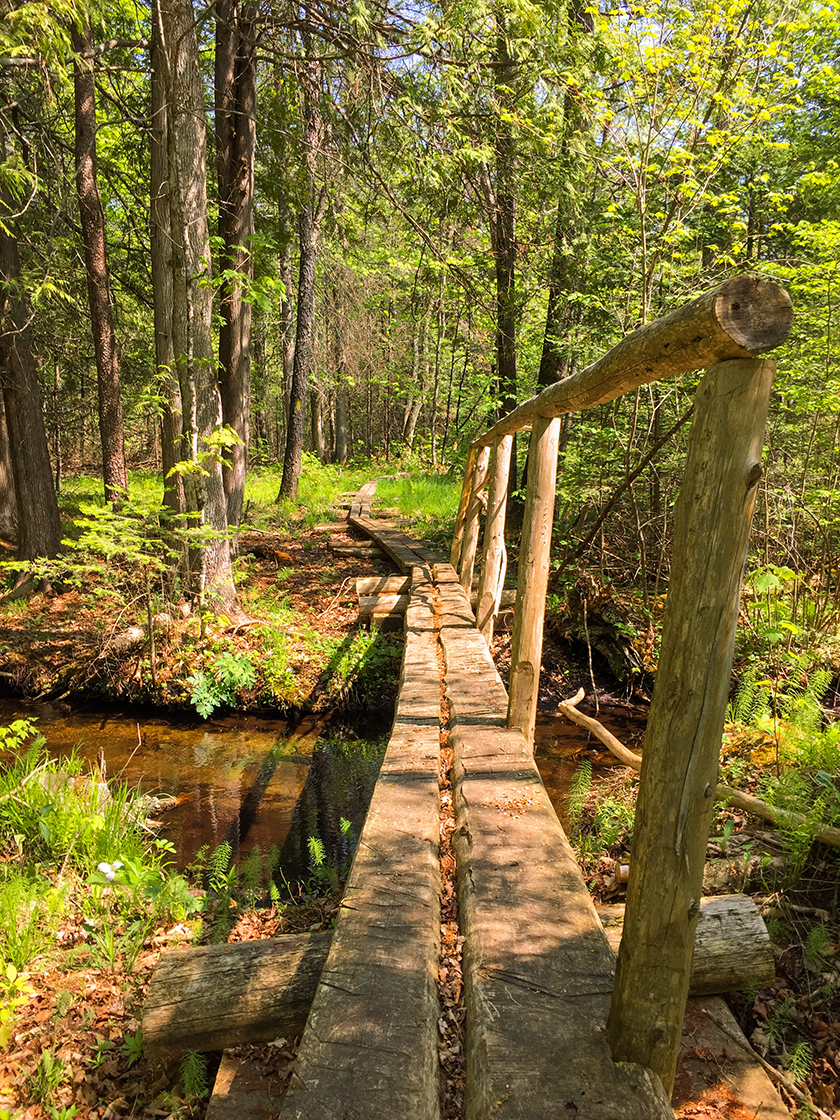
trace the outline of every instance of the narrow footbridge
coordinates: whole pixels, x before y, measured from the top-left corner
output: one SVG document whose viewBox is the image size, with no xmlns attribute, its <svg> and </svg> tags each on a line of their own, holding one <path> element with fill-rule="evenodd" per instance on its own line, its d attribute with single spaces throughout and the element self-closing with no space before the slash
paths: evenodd
<svg viewBox="0 0 840 1120">
<path fill-rule="evenodd" d="M 350 509 L 349 524 L 371 536 L 410 579 L 402 676 L 393 729 L 345 891 L 330 950 L 301 1043 L 295 1073 L 281 1113 L 282 1119 L 364 1118 L 368 1120 L 440 1120 L 438 967 L 440 962 L 439 859 L 441 816 L 438 774 L 441 740 L 441 687 L 449 709 L 448 732 L 454 755 L 452 775 L 457 873 L 467 1020 L 466 1116 L 526 1120 L 563 1116 L 649 1120 L 673 1115 L 659 1081 L 644 1068 L 614 1065 L 604 1032 L 616 964 L 574 857 L 538 773 L 523 732 L 506 727 L 508 699 L 455 568 L 386 522 L 370 518 L 371 483 L 358 494 Z"/>
<path fill-rule="evenodd" d="M 758 357 L 785 341 L 793 316 L 788 293 L 766 280 L 736 277 L 625 338 L 602 358 L 514 409 L 470 445 L 450 559 L 442 561 L 387 523 L 371 518 L 369 486 L 351 506 L 349 524 L 373 537 L 410 579 L 402 676 L 394 725 L 281 1115 L 284 1120 L 439 1120 L 438 1022 L 440 805 L 438 767 L 443 731 L 453 749 L 452 788 L 466 1021 L 465 1120 L 624 1120 L 669 1117 L 692 963 L 747 540 L 761 471 L 763 437 L 775 362 Z M 616 964 L 575 859 L 536 769 L 532 754 L 562 415 L 608 402 L 640 386 L 693 370 L 705 370 L 696 394 L 683 483 L 675 512 L 671 574 L 655 690 L 646 737 L 623 939 Z M 508 696 L 488 651 L 506 575 L 505 510 L 515 434 L 528 430 L 527 496 L 519 548 Z M 480 537 L 482 542 L 476 618 L 469 602 Z M 775 1114 L 766 1097 L 759 1102 L 761 1116 Z"/>
<path fill-rule="evenodd" d="M 281 1120 L 441 1120 L 439 1020 L 441 795 L 438 775 L 443 739 L 453 751 L 451 777 L 465 1012 L 465 1119 L 481 1120 L 657 1120 L 668 1116 L 688 991 L 747 538 L 761 466 L 761 447 L 774 363 L 754 357 L 783 342 L 790 327 L 790 298 L 770 282 L 740 276 L 628 337 L 602 359 L 515 409 L 471 445 L 451 554 L 446 561 L 371 512 L 372 483 L 357 494 L 347 519 L 388 553 L 408 581 L 404 657 L 394 724 L 323 967 L 305 1025 L 292 1080 L 279 1112 Z M 698 388 L 685 473 L 676 513 L 670 585 L 657 678 L 645 746 L 624 934 L 617 962 L 535 765 L 532 753 L 561 415 L 604 403 L 649 381 L 706 368 Z M 530 429 L 527 493 L 521 538 L 508 696 L 488 650 L 505 580 L 504 521 L 513 436 Z M 749 1112 L 773 1120 L 786 1114 L 767 1083 Z M 239 1002 L 264 1000 L 249 966 L 237 987 Z M 482 517 L 484 522 L 476 615 L 470 601 Z M 307 985 L 303 964 L 268 996 Z M 225 946 L 202 969 L 222 977 Z M 167 1021 L 184 1023 L 185 1002 L 164 1009 Z"/>
</svg>

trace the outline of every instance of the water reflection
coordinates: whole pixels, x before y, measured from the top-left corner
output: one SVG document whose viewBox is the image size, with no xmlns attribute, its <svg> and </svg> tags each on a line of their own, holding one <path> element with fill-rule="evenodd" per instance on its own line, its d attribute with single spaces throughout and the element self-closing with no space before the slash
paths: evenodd
<svg viewBox="0 0 840 1120">
<path fill-rule="evenodd" d="M 323 840 L 328 856 L 340 862 L 347 843 L 338 824 L 342 816 L 351 822 L 351 834 L 358 836 L 384 752 L 384 736 L 374 733 L 374 740 L 359 739 L 350 731 L 330 728 L 326 738 L 315 736 L 320 725 L 298 727 L 292 738 L 283 720 L 231 719 L 200 723 L 144 717 L 139 721 L 119 712 L 71 712 L 59 705 L 0 700 L 0 725 L 18 718 L 35 718 L 51 753 L 60 758 L 74 750 L 92 765 L 103 759 L 109 780 L 118 779 L 147 793 L 176 799 L 174 807 L 158 814 L 160 836 L 173 841 L 181 869 L 192 861 L 198 850 L 207 844 L 211 850 L 227 840 L 235 856 L 244 855 L 257 843 L 265 854 L 274 846 L 282 849 L 281 866 L 289 879 L 306 875 L 309 863 L 308 838 L 315 835 Z"/>
</svg>

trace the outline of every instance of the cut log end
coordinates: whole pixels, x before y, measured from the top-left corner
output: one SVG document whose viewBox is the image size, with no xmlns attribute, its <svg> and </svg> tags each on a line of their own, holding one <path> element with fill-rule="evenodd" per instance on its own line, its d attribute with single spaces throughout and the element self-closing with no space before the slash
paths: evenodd
<svg viewBox="0 0 840 1120">
<path fill-rule="evenodd" d="M 783 343 L 787 338 L 791 328 L 793 309 L 789 293 L 773 282 L 752 276 L 738 276 L 720 287 L 715 302 L 715 314 L 720 327 L 749 355 L 756 355 L 768 352 Z"/>
</svg>

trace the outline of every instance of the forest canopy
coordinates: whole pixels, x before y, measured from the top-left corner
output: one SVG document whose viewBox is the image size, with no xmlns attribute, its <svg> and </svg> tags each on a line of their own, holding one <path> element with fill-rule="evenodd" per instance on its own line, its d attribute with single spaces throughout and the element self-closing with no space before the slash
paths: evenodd
<svg viewBox="0 0 840 1120">
<path fill-rule="evenodd" d="M 55 555 L 61 538 L 52 493 L 66 471 L 99 470 L 110 501 L 126 492 L 126 464 L 162 470 L 168 507 L 210 530 L 191 560 L 193 577 L 232 598 L 225 548 L 211 541 L 242 522 L 246 463 L 284 463 L 280 494 L 295 499 L 303 452 L 337 463 L 364 456 L 414 458 L 445 467 L 501 412 L 597 357 L 628 332 L 738 272 L 760 273 L 787 286 L 797 311 L 792 335 L 779 360 L 759 518 L 763 560 L 829 578 L 837 531 L 838 387 L 833 324 L 838 260 L 838 3 L 702 0 L 585 6 L 577 0 L 499 0 L 388 6 L 377 2 L 215 2 L 0 2 L 0 271 L 5 415 L 14 456 L 0 455 L 0 515 L 8 536 L 17 517 L 20 556 Z M 643 578 L 664 547 L 694 379 L 689 375 L 564 421 L 559 511 L 571 544 L 613 490 L 647 457 L 650 462 L 621 501 Z"/>
</svg>

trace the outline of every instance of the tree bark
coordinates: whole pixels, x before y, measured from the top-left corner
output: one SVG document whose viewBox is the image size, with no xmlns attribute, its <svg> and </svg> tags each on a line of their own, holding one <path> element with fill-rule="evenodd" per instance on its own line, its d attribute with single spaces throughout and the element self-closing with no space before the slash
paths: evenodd
<svg viewBox="0 0 840 1120">
<path fill-rule="evenodd" d="M 320 229 L 326 207 L 327 195 L 325 186 L 318 190 L 316 179 L 318 157 L 322 142 L 323 124 L 318 102 L 320 90 L 320 63 L 308 58 L 303 65 L 300 79 L 304 118 L 304 152 L 307 180 L 307 196 L 299 216 L 300 253 L 295 348 L 283 472 L 278 499 L 296 500 L 302 464 L 304 416 L 315 324 L 315 278 Z"/>
<path fill-rule="evenodd" d="M 0 538 L 6 541 L 13 542 L 17 540 L 17 511 L 8 433 L 2 397 L 0 394 Z"/>
<path fill-rule="evenodd" d="M 174 271 L 172 333 L 175 362 L 181 389 L 183 442 L 182 457 L 190 463 L 183 476 L 187 510 L 192 516 L 190 524 L 202 534 L 190 549 L 185 581 L 189 592 L 201 601 L 216 604 L 228 613 L 238 609 L 231 568 L 226 505 L 220 453 L 212 440 L 222 421 L 212 333 L 212 289 L 206 190 L 206 132 L 203 83 L 199 63 L 198 42 L 190 0 L 155 0 L 153 12 L 160 34 L 162 68 L 166 91 L 168 120 L 167 153 L 169 168 L 169 199 Z"/>
<path fill-rule="evenodd" d="M 104 214 L 98 189 L 96 154 L 96 104 L 93 62 L 93 44 L 90 25 L 86 24 L 83 30 L 71 27 L 71 41 L 75 55 L 74 64 L 76 185 L 79 205 L 98 384 L 98 412 L 105 497 L 108 502 L 118 502 L 128 494 L 128 479 L 125 458 L 119 360 L 116 345 L 108 264 Z"/>
<path fill-rule="evenodd" d="M 60 552 L 61 525 L 49 454 L 36 361 L 30 345 L 27 309 L 21 294 L 20 263 L 17 243 L 5 223 L 0 225 L 0 370 L 16 502 L 18 531 L 18 560 L 32 560 L 39 557 L 53 558 Z M 7 156 L 7 136 L 0 117 L 0 155 Z M 12 201 L 4 190 L 1 196 L 7 211 L 13 211 Z"/>
<path fill-rule="evenodd" d="M 228 465 L 223 472 L 229 526 L 238 528 L 242 515 L 248 450 L 251 398 L 251 301 L 243 289 L 253 277 L 254 189 L 254 158 L 256 138 L 256 5 L 238 0 L 219 0 L 216 6 L 215 113 L 219 206 L 219 235 L 222 241 L 220 267 L 237 275 L 223 280 L 220 289 L 219 376 L 223 421 L 233 429 L 241 442 L 227 450 Z"/>
<path fill-rule="evenodd" d="M 161 452 L 164 494 L 163 500 L 172 515 L 184 514 L 186 507 L 182 476 L 172 471 L 182 457 L 181 392 L 175 362 L 172 315 L 174 300 L 174 268 L 169 193 L 168 127 L 169 115 L 164 77 L 159 23 L 153 19 L 151 42 L 151 100 L 152 104 L 150 229 L 151 265 L 156 365 L 164 399 L 161 421 Z"/>
</svg>

